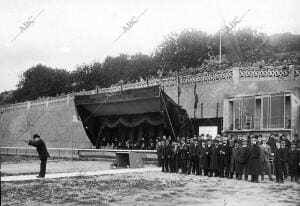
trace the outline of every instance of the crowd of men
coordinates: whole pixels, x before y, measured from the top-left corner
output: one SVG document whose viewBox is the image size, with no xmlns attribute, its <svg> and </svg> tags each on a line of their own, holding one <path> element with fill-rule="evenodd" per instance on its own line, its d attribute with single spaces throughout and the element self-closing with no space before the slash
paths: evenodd
<svg viewBox="0 0 300 206">
<path fill-rule="evenodd" d="M 286 137 L 281 135 L 280 137 L 272 135 L 264 137 L 260 136 L 245 136 L 241 138 L 233 137 L 222 137 L 218 136 L 214 139 L 202 135 L 191 138 L 177 138 L 173 140 L 164 136 L 157 144 L 157 151 L 159 164 L 162 168 L 162 172 L 168 172 L 188 174 L 203 175 L 210 177 L 235 178 L 241 181 L 243 177 L 248 182 L 248 176 L 251 176 L 251 182 L 259 182 L 259 175 L 264 182 L 264 176 L 266 171 L 270 181 L 274 181 L 273 174 L 275 174 L 275 181 L 282 184 L 284 180 L 288 179 L 289 174 L 291 178 L 291 181 L 295 181 L 299 183 L 300 177 L 300 142 L 296 134 L 295 141 L 289 141 Z M 270 163 L 272 158 L 272 168 Z"/>
</svg>

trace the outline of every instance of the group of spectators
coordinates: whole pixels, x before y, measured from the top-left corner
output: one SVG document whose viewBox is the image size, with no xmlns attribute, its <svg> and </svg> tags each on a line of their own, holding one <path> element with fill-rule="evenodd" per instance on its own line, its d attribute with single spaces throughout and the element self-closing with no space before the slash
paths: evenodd
<svg viewBox="0 0 300 206">
<path fill-rule="evenodd" d="M 135 141 L 129 139 L 125 141 L 125 140 L 120 139 L 116 138 L 112 139 L 112 140 L 105 137 L 103 137 L 99 143 L 99 146 L 96 148 L 105 149 L 116 149 L 135 150 L 155 150 L 158 140 L 158 138 L 157 137 L 155 141 L 153 138 L 148 139 L 150 140 L 146 142 L 145 138 L 140 138 L 140 139 Z"/>
<path fill-rule="evenodd" d="M 240 137 L 222 137 L 218 136 L 213 139 L 209 136 L 208 138 L 203 135 L 190 138 L 178 138 L 173 140 L 164 136 L 157 144 L 157 148 L 158 160 L 163 172 L 170 172 L 188 174 L 203 175 L 211 177 L 232 178 L 234 177 L 239 180 L 243 178 L 248 182 L 248 176 L 251 175 L 251 182 L 259 182 L 259 175 L 264 182 L 265 171 L 272 182 L 274 173 L 276 182 L 281 183 L 290 175 L 291 181 L 300 181 L 300 143 L 297 134 L 292 142 L 284 135 L 270 135 L 265 137 L 252 135 Z"/>
</svg>

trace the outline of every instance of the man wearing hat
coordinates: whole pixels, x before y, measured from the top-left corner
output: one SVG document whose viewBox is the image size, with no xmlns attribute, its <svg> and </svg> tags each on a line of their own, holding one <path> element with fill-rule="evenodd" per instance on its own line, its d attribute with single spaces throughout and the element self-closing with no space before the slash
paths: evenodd
<svg viewBox="0 0 300 206">
<path fill-rule="evenodd" d="M 267 141 L 266 137 L 262 137 L 262 144 L 260 146 L 261 151 L 260 154 L 261 173 L 261 180 L 264 181 L 264 167 L 266 167 L 268 176 L 270 181 L 274 181 L 273 180 L 271 173 L 270 158 L 271 152 L 271 148 L 268 144 L 267 146 Z"/>
<path fill-rule="evenodd" d="M 214 147 L 213 145 L 210 151 L 210 161 L 211 159 L 210 164 L 210 175 L 208 176 L 212 177 L 214 172 L 215 177 L 219 177 L 219 170 L 220 156 L 220 152 L 219 141 L 217 140 L 214 141 Z"/>
<path fill-rule="evenodd" d="M 190 167 L 191 167 L 190 169 L 192 173 L 193 174 L 195 174 L 199 173 L 198 162 L 199 161 L 198 158 L 197 154 L 198 148 L 198 142 L 196 138 L 197 137 L 195 137 L 191 139 L 191 142 L 189 150 L 190 158 Z"/>
<path fill-rule="evenodd" d="M 36 147 L 36 149 L 39 155 L 40 161 L 41 159 L 40 170 L 39 175 L 36 177 L 40 178 L 44 178 L 45 176 L 46 170 L 46 166 L 47 158 L 50 157 L 49 152 L 48 154 L 47 148 L 45 143 L 40 137 L 40 135 L 36 134 L 33 135 L 33 140 L 30 140 L 26 141 L 28 144 L 29 145 Z"/>
<path fill-rule="evenodd" d="M 245 136 L 242 140 L 242 146 L 238 149 L 237 153 L 238 165 L 238 172 L 239 176 L 238 179 L 241 180 L 242 178 L 243 173 L 244 175 L 245 181 L 248 181 L 248 158 L 250 150 L 248 146 L 247 145 L 247 140 Z"/>
<path fill-rule="evenodd" d="M 220 163 L 219 167 L 220 177 L 225 177 L 229 178 L 230 166 L 230 161 L 232 150 L 231 146 L 227 143 L 230 142 L 226 139 L 228 138 L 223 137 L 222 139 L 222 143 L 223 143 L 220 147 Z"/>
<path fill-rule="evenodd" d="M 251 145 L 249 153 L 248 167 L 248 171 L 251 176 L 251 182 L 258 182 L 258 177 L 261 172 L 260 167 L 260 153 L 261 151 L 259 146 L 257 143 L 257 139 L 254 137 L 252 137 L 251 140 Z"/>
<path fill-rule="evenodd" d="M 297 182 L 299 177 L 298 178 L 299 174 L 300 160 L 300 151 L 296 149 L 296 145 L 293 141 L 291 144 L 291 150 L 289 152 L 289 162 L 288 160 L 289 165 L 289 169 L 291 177 L 291 180 L 292 182 L 295 181 Z"/>
</svg>

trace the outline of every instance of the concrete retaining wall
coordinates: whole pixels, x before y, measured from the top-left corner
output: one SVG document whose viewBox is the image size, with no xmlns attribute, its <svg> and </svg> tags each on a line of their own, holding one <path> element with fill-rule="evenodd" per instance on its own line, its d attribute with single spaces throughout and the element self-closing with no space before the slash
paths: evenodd
<svg viewBox="0 0 300 206">
<path fill-rule="evenodd" d="M 274 68 L 264 70 L 248 68 L 233 68 L 222 72 L 202 74 L 191 76 L 175 77 L 159 80 L 153 80 L 145 84 L 145 82 L 108 88 L 100 89 L 99 92 L 103 92 L 118 91 L 125 88 L 129 89 L 149 86 L 159 84 L 163 86 L 165 92 L 176 102 L 178 102 L 178 87 L 181 91 L 179 102 L 188 113 L 190 117 L 194 118 L 194 88 L 196 83 L 196 91 L 199 99 L 198 106 L 195 112 L 195 118 L 214 118 L 223 116 L 223 108 L 224 98 L 231 96 L 242 95 L 251 95 L 289 91 L 296 87 L 300 87 L 300 71 L 299 67 L 290 66 L 289 70 L 278 68 Z M 71 148 L 73 144 L 73 148 L 93 148 L 82 126 L 82 122 L 73 122 L 75 112 L 75 108 L 72 94 L 61 97 L 22 103 L 0 107 L 0 144 L 3 148 L 8 146 L 21 147 L 27 146 L 21 140 L 26 139 L 34 133 L 40 133 L 49 148 Z M 83 92 L 83 94 L 90 94 L 95 93 L 95 91 Z M 296 118 L 299 122 L 299 113 Z"/>
</svg>

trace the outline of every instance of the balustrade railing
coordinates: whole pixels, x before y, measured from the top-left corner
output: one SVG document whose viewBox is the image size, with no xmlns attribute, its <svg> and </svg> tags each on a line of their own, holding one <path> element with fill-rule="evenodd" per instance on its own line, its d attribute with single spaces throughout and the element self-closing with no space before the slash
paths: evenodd
<svg viewBox="0 0 300 206">
<path fill-rule="evenodd" d="M 239 75 L 240 79 L 250 79 L 248 80 L 255 79 L 284 79 L 288 78 L 290 73 L 289 68 L 285 67 L 266 67 L 260 68 L 256 67 L 253 67 L 249 68 L 240 68 L 239 71 Z"/>
<path fill-rule="evenodd" d="M 34 100 L 29 102 L 25 102 L 2 106 L 0 106 L 0 112 L 13 110 L 24 109 L 28 109 L 33 106 L 37 106 L 61 103 L 73 101 L 73 97 L 76 95 L 88 95 L 98 93 L 105 93 L 116 92 L 124 90 L 131 89 L 143 88 L 156 85 L 160 85 L 165 87 L 169 87 L 180 84 L 191 84 L 196 82 L 203 83 L 207 83 L 233 79 L 233 68 L 219 71 L 211 72 L 200 73 L 195 75 L 189 75 L 176 77 L 172 77 L 161 79 L 152 79 L 148 81 L 144 81 L 135 83 L 132 83 L 115 86 L 88 91 L 83 91 L 62 96 L 56 97 L 50 97 L 46 99 L 40 100 Z M 238 68 L 238 72 L 239 80 L 266 79 L 289 79 L 292 75 L 295 80 L 300 78 L 300 66 L 296 64 L 291 71 L 287 66 L 276 67 L 270 66 L 266 66 L 262 68 L 255 67 L 247 68 L 242 67 Z M 292 70 L 293 74 L 289 74 Z"/>
</svg>

